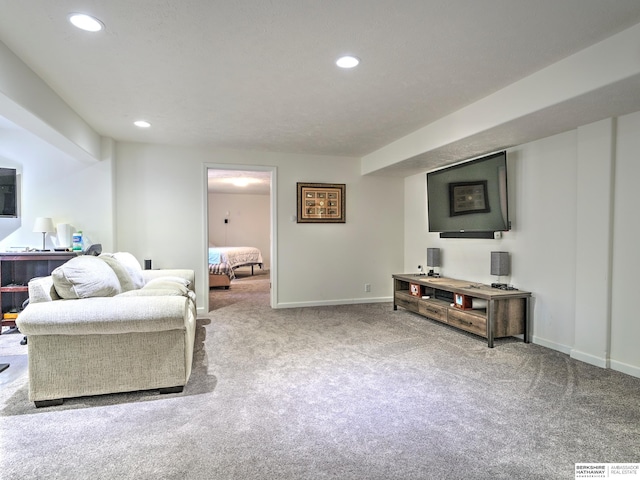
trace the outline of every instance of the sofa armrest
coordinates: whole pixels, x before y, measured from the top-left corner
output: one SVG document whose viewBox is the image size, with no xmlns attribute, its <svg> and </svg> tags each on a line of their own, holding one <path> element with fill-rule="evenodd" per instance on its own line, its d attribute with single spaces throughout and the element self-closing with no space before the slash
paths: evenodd
<svg viewBox="0 0 640 480">
<path fill-rule="evenodd" d="M 82 299 L 61 300 L 29 304 L 19 316 L 16 322 L 21 332 L 25 335 L 71 335 L 112 334 L 176 330 L 184 329 L 190 317 L 189 298 L 182 296 L 165 296 L 139 297 L 98 297 Z"/>
<path fill-rule="evenodd" d="M 53 285 L 53 280 L 52 276 L 47 276 L 45 277 L 40 277 L 32 278 L 28 283 L 29 303 L 49 302 L 60 299 Z"/>
</svg>

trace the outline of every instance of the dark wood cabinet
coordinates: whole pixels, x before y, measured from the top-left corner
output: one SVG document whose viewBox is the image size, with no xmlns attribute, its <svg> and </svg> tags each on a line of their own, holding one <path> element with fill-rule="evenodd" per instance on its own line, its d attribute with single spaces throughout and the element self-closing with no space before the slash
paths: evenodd
<svg viewBox="0 0 640 480">
<path fill-rule="evenodd" d="M 1 318 L 0 335 L 4 326 L 15 326 L 15 318 L 7 318 L 19 313 L 24 302 L 28 297 L 28 283 L 32 278 L 50 275 L 54 269 L 78 254 L 71 252 L 38 252 L 4 253 L 0 252 L 0 305 L 2 314 Z"/>
</svg>

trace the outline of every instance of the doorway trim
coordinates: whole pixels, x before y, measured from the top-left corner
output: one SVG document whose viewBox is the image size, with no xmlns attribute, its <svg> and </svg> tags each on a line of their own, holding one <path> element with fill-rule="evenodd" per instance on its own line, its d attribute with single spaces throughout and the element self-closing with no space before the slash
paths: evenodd
<svg viewBox="0 0 640 480">
<path fill-rule="evenodd" d="M 201 260 L 201 264 L 205 266 L 202 280 L 207 292 L 204 296 L 205 300 L 205 313 L 208 314 L 210 310 L 208 293 L 209 289 L 208 248 L 209 216 L 208 193 L 208 170 L 234 170 L 253 171 L 270 172 L 270 264 L 269 268 L 270 286 L 270 305 L 272 309 L 277 303 L 277 264 L 278 266 L 277 256 L 277 167 L 273 166 L 248 165 L 236 164 L 204 163 L 203 174 L 203 209 L 204 213 L 201 250 L 202 254 Z"/>
</svg>

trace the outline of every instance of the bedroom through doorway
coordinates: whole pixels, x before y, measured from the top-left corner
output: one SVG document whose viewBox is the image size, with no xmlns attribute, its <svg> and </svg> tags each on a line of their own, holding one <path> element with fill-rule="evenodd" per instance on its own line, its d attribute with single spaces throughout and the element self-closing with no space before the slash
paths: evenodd
<svg viewBox="0 0 640 480">
<path fill-rule="evenodd" d="M 207 274 L 209 293 L 209 303 L 208 312 L 214 310 L 225 294 L 231 290 L 238 279 L 249 277 L 271 278 L 272 269 L 273 235 L 273 207 L 274 169 L 268 167 L 208 165 L 207 170 L 207 200 L 206 204 L 207 246 Z M 270 303 L 273 305 L 273 294 Z"/>
</svg>

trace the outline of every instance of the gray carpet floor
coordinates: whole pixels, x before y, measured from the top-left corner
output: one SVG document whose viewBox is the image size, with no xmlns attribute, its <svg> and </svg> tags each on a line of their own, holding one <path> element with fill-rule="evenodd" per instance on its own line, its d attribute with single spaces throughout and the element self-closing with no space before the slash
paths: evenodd
<svg viewBox="0 0 640 480">
<path fill-rule="evenodd" d="M 552 350 L 511 338 L 496 341 L 495 349 L 487 349 L 485 341 L 399 309 L 395 313 L 389 303 L 275 310 L 269 308 L 268 275 L 237 278 L 229 290 L 211 290 L 212 312 L 198 321 L 193 375 L 183 393 L 162 395 L 152 391 L 69 399 L 62 406 L 37 409 L 27 400 L 26 352 L 18 334 L 0 335 L 0 358 L 10 358 L 12 366 L 0 374 L 0 479 L 494 479 L 573 479 L 576 462 L 640 462 L 640 379 L 584 364 Z"/>
</svg>

